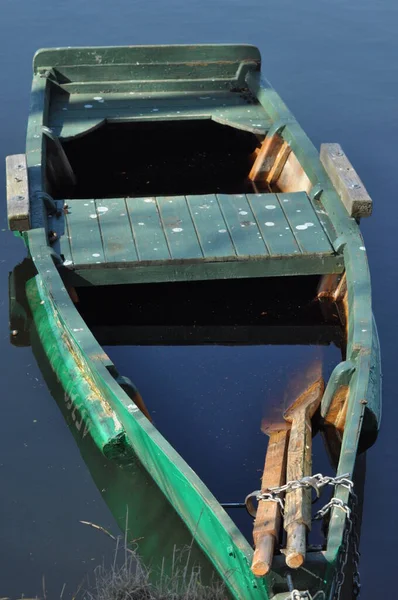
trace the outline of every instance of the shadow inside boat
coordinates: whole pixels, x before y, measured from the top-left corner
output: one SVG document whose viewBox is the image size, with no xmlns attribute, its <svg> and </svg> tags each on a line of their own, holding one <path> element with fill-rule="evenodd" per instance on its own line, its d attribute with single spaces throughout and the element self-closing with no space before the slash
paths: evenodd
<svg viewBox="0 0 398 600">
<path fill-rule="evenodd" d="M 317 298 L 318 276 L 288 277 L 254 278 L 239 280 L 194 281 L 153 284 L 100 286 L 84 286 L 76 288 L 77 307 L 81 315 L 101 345 L 204 345 L 208 344 L 239 345 L 334 345 L 341 349 L 343 345 L 343 331 L 337 315 L 325 315 Z"/>
</svg>

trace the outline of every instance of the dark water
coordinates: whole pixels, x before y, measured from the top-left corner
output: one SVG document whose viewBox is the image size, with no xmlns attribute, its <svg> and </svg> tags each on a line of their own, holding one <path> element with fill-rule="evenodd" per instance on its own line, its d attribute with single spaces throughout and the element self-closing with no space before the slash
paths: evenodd
<svg viewBox="0 0 398 600">
<path fill-rule="evenodd" d="M 398 488 L 395 443 L 396 409 L 392 375 L 395 364 L 397 278 L 395 264 L 397 249 L 396 159 L 398 80 L 398 6 L 393 0 L 371 1 L 282 0 L 271 2 L 249 1 L 156 2 L 131 1 L 84 3 L 80 1 L 2 0 L 0 23 L 0 146 L 2 155 L 23 152 L 31 75 L 31 57 L 40 46 L 137 44 L 142 43 L 249 42 L 259 46 L 263 56 L 263 69 L 314 142 L 340 141 L 362 178 L 375 202 L 374 215 L 362 224 L 372 273 L 374 306 L 383 352 L 384 388 L 384 419 L 380 439 L 368 455 L 366 493 L 361 545 L 362 599 L 396 597 L 394 501 Z M 30 349 L 10 346 L 8 328 L 7 274 L 25 256 L 23 247 L 6 229 L 5 200 L 3 196 L 0 238 L 0 275 L 1 279 L 0 318 L 2 406 L 0 429 L 0 596 L 40 595 L 42 573 L 50 583 L 52 597 L 58 597 L 64 582 L 70 596 L 86 572 L 114 552 L 107 538 L 80 524 L 79 519 L 94 521 L 117 532 L 117 527 L 88 471 L 57 406 L 50 395 Z M 199 349 L 195 349 L 209 388 L 215 375 Z M 227 378 L 229 369 L 236 374 L 236 365 L 219 349 L 219 359 Z M 186 368 L 186 379 L 179 382 L 181 393 L 189 388 L 191 373 Z M 4 190 L 4 176 L 1 172 L 0 185 Z"/>
</svg>

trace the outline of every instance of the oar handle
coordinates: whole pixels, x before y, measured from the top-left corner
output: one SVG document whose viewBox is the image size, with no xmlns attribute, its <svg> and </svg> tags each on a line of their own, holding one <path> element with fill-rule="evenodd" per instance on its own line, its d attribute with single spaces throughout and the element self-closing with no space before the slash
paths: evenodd
<svg viewBox="0 0 398 600">
<path fill-rule="evenodd" d="M 254 575 L 258 577 L 265 576 L 269 571 L 271 567 L 274 551 L 275 544 L 276 538 L 271 534 L 264 534 L 259 540 L 256 544 L 256 546 L 253 557 L 251 569 Z"/>
<path fill-rule="evenodd" d="M 259 502 L 254 525 L 253 536 L 255 547 L 251 569 L 254 575 L 258 577 L 266 575 L 271 568 L 275 543 L 278 536 L 281 524 L 281 515 L 279 506 L 276 502 L 260 500 Z M 288 434 L 287 429 L 280 431 L 271 432 L 266 457 L 262 480 L 262 491 L 271 487 L 284 485 L 285 479 L 286 455 Z"/>
<path fill-rule="evenodd" d="M 311 490 L 304 488 L 299 488 L 286 493 L 284 521 L 284 527 L 287 533 L 286 562 L 290 568 L 299 568 L 305 560 L 306 541 L 307 531 L 311 526 Z M 312 437 L 311 420 L 308 411 L 304 410 L 299 412 L 293 420 L 289 443 L 287 471 L 287 480 L 296 480 L 312 474 Z"/>
</svg>

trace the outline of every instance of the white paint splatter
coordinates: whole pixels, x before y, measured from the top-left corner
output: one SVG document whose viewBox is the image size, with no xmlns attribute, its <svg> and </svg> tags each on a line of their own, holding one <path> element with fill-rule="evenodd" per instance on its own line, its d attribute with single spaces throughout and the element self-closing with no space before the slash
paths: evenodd
<svg viewBox="0 0 398 600">
<path fill-rule="evenodd" d="M 244 216 L 248 214 L 248 212 L 243 210 L 239 210 L 239 214 Z"/>
<path fill-rule="evenodd" d="M 138 222 L 139 227 L 140 226 L 144 226 L 144 222 Z"/>
<path fill-rule="evenodd" d="M 360 246 L 359 249 L 363 251 L 367 250 L 366 249 L 364 246 Z"/>
<path fill-rule="evenodd" d="M 296 212 L 301 213 L 301 210 L 299 209 L 297 209 Z"/>
<path fill-rule="evenodd" d="M 268 210 L 272 210 L 276 208 L 276 206 L 274 205 L 265 205 L 265 208 Z"/>
<path fill-rule="evenodd" d="M 225 229 L 219 229 L 218 232 L 221 233 L 225 233 L 228 231 Z"/>
<path fill-rule="evenodd" d="M 91 213 L 90 218 L 95 219 L 97 218 L 97 214 L 92 214 Z"/>
<path fill-rule="evenodd" d="M 171 230 L 175 233 L 178 233 L 183 231 L 183 228 L 177 227 L 175 228 L 174 228 Z"/>
<path fill-rule="evenodd" d="M 367 329 L 362 329 L 362 332 L 367 332 Z"/>
<path fill-rule="evenodd" d="M 273 222 L 265 222 L 265 225 L 269 227 L 271 227 L 275 225 L 275 223 Z"/>
<path fill-rule="evenodd" d="M 63 264 L 66 266 L 68 266 L 72 264 L 73 264 L 71 260 L 67 259 L 66 259 Z"/>
<path fill-rule="evenodd" d="M 152 203 L 155 201 L 151 198 L 145 198 L 144 202 L 147 203 Z"/>
<path fill-rule="evenodd" d="M 297 225 L 296 228 L 298 230 L 305 230 L 309 227 L 314 226 L 314 223 L 310 222 L 307 222 L 301 225 Z"/>
<path fill-rule="evenodd" d="M 83 331 L 83 328 L 75 328 L 74 327 L 73 332 L 76 332 Z"/>
<path fill-rule="evenodd" d="M 92 256 L 95 257 L 100 257 L 100 254 L 98 253 L 93 253 Z"/>
<path fill-rule="evenodd" d="M 283 199 L 283 202 L 289 202 L 289 199 Z"/>
<path fill-rule="evenodd" d="M 97 96 L 92 99 L 96 100 L 96 101 L 101 103 L 105 101 L 104 100 L 102 97 L 98 96 Z"/>
<path fill-rule="evenodd" d="M 88 203 L 84 203 L 84 206 L 89 206 L 89 204 Z"/>
<path fill-rule="evenodd" d="M 108 207 L 98 207 L 97 210 L 100 213 L 105 213 L 109 210 Z"/>
<path fill-rule="evenodd" d="M 89 109 L 93 107 L 93 105 L 89 104 L 85 104 L 84 107 Z"/>
</svg>

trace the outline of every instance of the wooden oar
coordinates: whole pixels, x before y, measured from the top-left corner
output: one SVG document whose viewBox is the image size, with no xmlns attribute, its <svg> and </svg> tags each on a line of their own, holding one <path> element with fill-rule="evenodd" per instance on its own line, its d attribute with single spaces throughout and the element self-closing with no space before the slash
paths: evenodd
<svg viewBox="0 0 398 600">
<path fill-rule="evenodd" d="M 322 377 L 320 379 L 308 387 L 286 411 L 283 417 L 292 424 L 290 435 L 288 451 L 286 477 L 287 481 L 301 479 L 312 474 L 312 432 L 311 419 L 319 405 L 324 391 L 324 383 Z M 290 568 L 298 568 L 303 564 L 305 557 L 307 532 L 311 527 L 311 489 L 299 488 L 286 493 L 285 502 L 284 527 L 287 533 L 286 562 Z"/>
<path fill-rule="evenodd" d="M 255 549 L 251 569 L 254 575 L 258 577 L 262 577 L 268 573 L 271 567 L 273 556 L 275 543 L 278 537 L 281 523 L 281 515 L 278 503 L 271 501 L 269 502 L 260 500 L 258 506 L 254 525 L 253 534 Z M 264 491 L 271 487 L 284 485 L 285 481 L 286 459 L 286 455 L 288 436 L 288 429 L 286 424 L 278 427 L 268 428 L 263 427 L 262 430 L 270 436 L 262 479 L 262 484 L 261 489 Z"/>
</svg>

